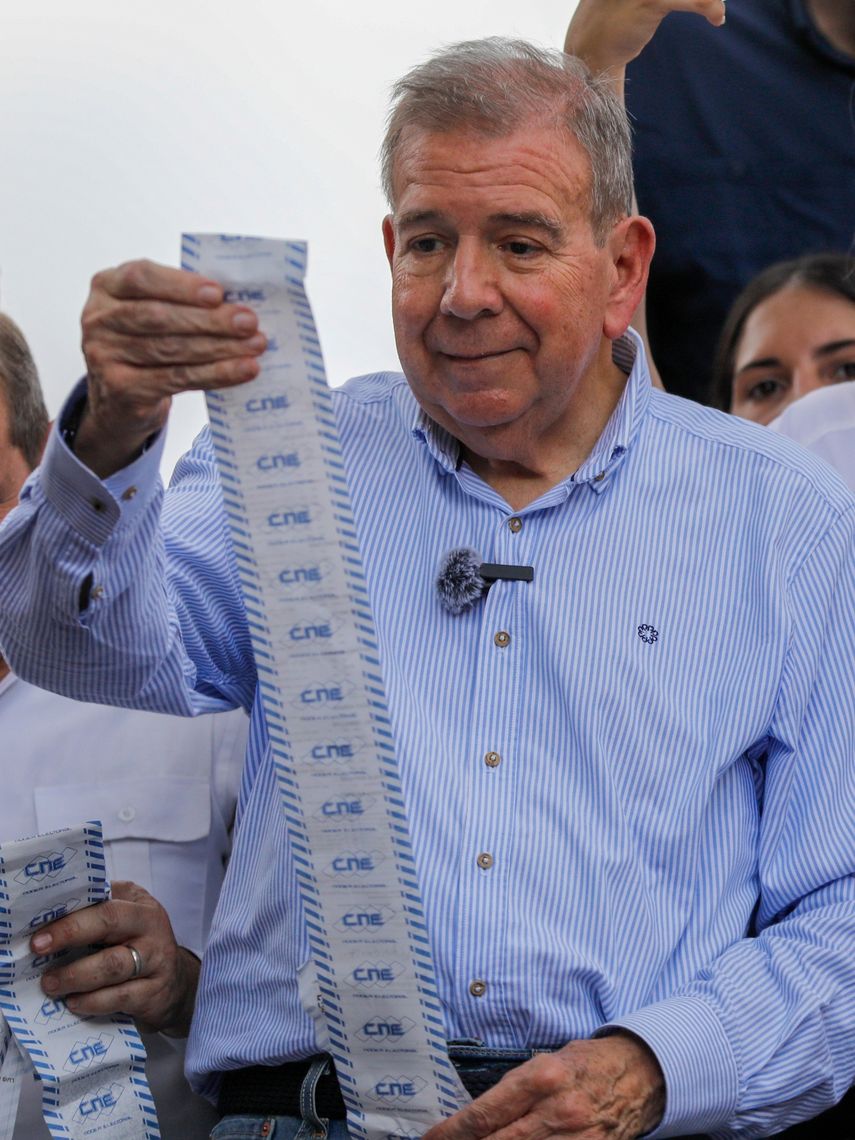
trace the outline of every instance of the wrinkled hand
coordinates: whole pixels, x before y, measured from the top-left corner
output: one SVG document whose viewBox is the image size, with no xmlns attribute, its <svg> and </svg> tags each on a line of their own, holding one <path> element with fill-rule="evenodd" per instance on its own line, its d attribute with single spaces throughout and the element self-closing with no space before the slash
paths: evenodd
<svg viewBox="0 0 855 1140">
<path fill-rule="evenodd" d="M 172 396 L 185 390 L 226 388 L 253 379 L 259 372 L 258 356 L 265 350 L 267 340 L 259 333 L 256 315 L 245 306 L 223 302 L 223 287 L 202 276 L 144 261 L 135 261 L 98 273 L 92 280 L 91 291 L 82 314 L 82 346 L 88 369 L 88 404 L 73 447 L 80 460 L 104 478 L 136 458 L 147 438 L 165 425 Z"/>
<path fill-rule="evenodd" d="M 177 945 L 168 915 L 160 903 L 145 890 L 132 882 L 113 882 L 111 900 L 73 912 L 40 929 L 31 940 L 31 947 L 37 954 L 55 953 L 64 949 L 98 945 L 103 947 L 69 965 L 46 971 L 40 984 L 50 998 L 63 998 L 70 1010 L 81 1015 L 105 1015 L 120 1011 L 133 1016 L 142 1029 L 184 1036 L 188 1032 L 198 979 L 199 961 L 192 953 Z M 133 979 L 135 961 L 127 945 L 133 946 L 142 959 L 142 972 Z"/>
<path fill-rule="evenodd" d="M 721 0 L 580 0 L 566 33 L 564 52 L 580 57 L 594 73 L 610 72 L 622 91 L 623 68 L 640 53 L 653 36 L 664 17 L 672 11 L 694 12 L 704 16 L 711 25 L 718 26 L 725 22 L 725 3 Z"/>
<path fill-rule="evenodd" d="M 444 1122 L 430 1129 L 422 1140 L 476 1140 L 492 1136 L 498 1140 L 545 1140 L 550 1137 L 581 1137 L 585 1140 L 631 1140 L 657 1126 L 664 1110 L 664 1079 L 653 1054 L 640 1040 L 628 1034 L 617 1034 L 599 1039 L 574 1041 L 555 1053 L 539 1055 L 508 1073 L 490 1090 Z"/>
</svg>

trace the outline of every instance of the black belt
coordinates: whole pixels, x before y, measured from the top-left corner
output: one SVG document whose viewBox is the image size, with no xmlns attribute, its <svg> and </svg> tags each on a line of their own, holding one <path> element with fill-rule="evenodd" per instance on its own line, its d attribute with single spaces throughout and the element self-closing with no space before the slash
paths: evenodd
<svg viewBox="0 0 855 1140">
<path fill-rule="evenodd" d="M 330 1063 L 316 1085 L 315 1104 L 318 1116 L 331 1120 L 346 1119 L 346 1109 L 332 1060 L 327 1054 L 320 1054 L 303 1060 L 272 1066 L 255 1066 L 223 1073 L 217 1109 L 223 1116 L 234 1115 L 301 1116 L 300 1093 L 303 1082 L 313 1064 L 326 1059 Z M 472 1097 L 477 1097 L 497 1083 L 505 1074 L 540 1052 L 548 1052 L 552 1049 L 518 1050 L 497 1050 L 485 1058 L 482 1047 L 463 1046 L 451 1047 L 449 1054 L 467 1091 Z"/>
<path fill-rule="evenodd" d="M 300 1092 L 304 1080 L 314 1062 L 325 1060 L 329 1062 L 316 1087 L 315 1105 L 318 1116 L 331 1120 L 346 1119 L 346 1110 L 332 1061 L 328 1054 L 320 1054 L 309 1058 L 274 1066 L 254 1066 L 224 1073 L 217 1107 L 221 1115 L 244 1115 L 301 1117 Z M 519 1051 L 497 1050 L 493 1053 L 506 1055 L 485 1057 L 481 1046 L 454 1045 L 449 1047 L 449 1054 L 467 1090 L 473 1098 L 487 1091 L 507 1073 L 536 1053 L 553 1051 L 549 1049 Z M 853 1140 L 855 1132 L 851 1124 L 855 1093 L 854 1088 L 839 1105 L 816 1118 L 778 1134 L 774 1140 Z M 707 1140 L 704 1136 L 683 1137 L 682 1140 Z"/>
</svg>

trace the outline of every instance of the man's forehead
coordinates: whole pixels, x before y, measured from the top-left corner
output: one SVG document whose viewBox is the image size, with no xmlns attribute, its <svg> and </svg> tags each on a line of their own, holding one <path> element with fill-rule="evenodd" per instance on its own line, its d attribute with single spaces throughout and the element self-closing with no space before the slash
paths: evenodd
<svg viewBox="0 0 855 1140">
<path fill-rule="evenodd" d="M 494 190 L 498 198 L 516 190 L 535 192 L 559 200 L 587 198 L 591 180 L 590 160 L 582 145 L 568 132 L 555 123 L 535 122 L 521 124 L 502 134 L 467 125 L 442 131 L 411 125 L 402 132 L 393 167 L 396 220 L 400 220 L 403 198 L 424 187 L 456 185 L 465 189 L 469 186 Z"/>
</svg>

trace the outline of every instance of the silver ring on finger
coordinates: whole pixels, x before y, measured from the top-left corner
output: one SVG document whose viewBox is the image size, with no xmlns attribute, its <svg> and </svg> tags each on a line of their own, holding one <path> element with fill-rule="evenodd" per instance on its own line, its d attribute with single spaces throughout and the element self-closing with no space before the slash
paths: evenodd
<svg viewBox="0 0 855 1140">
<path fill-rule="evenodd" d="M 135 947 L 126 943 L 126 949 L 130 952 L 133 962 L 133 968 L 130 977 L 130 981 L 141 976 L 143 969 L 143 960 L 141 955 Z"/>
</svg>

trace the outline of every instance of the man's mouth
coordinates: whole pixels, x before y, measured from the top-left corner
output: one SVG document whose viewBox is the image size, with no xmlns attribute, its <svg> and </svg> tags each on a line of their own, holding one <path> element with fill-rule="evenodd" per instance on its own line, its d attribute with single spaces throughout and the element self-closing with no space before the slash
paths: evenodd
<svg viewBox="0 0 855 1140">
<path fill-rule="evenodd" d="M 505 349 L 483 350 L 475 352 L 471 351 L 461 352 L 457 352 L 449 350 L 440 350 L 442 355 L 456 362 L 475 362 L 500 357 L 512 353 L 516 349 L 512 348 Z"/>
</svg>

